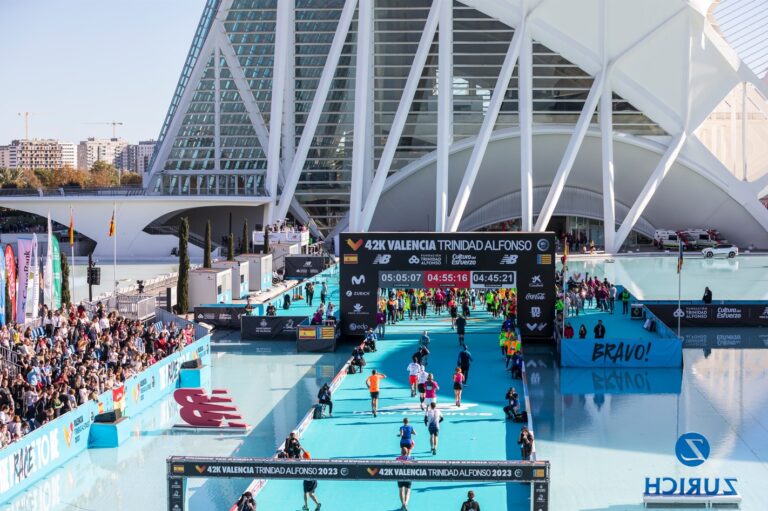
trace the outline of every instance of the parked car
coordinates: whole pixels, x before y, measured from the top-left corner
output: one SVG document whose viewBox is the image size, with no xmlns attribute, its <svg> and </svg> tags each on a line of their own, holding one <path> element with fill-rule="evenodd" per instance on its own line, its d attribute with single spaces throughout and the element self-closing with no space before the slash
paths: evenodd
<svg viewBox="0 0 768 511">
<path fill-rule="evenodd" d="M 705 258 L 710 258 L 721 255 L 730 258 L 735 258 L 738 254 L 738 249 L 735 245 L 727 243 L 722 243 L 713 247 L 705 248 L 702 252 Z"/>
</svg>

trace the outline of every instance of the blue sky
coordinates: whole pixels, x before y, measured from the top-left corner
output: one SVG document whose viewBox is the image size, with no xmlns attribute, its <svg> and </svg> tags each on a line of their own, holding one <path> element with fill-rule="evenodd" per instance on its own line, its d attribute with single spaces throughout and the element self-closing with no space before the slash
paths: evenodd
<svg viewBox="0 0 768 511">
<path fill-rule="evenodd" d="M 111 126 L 83 124 L 88 122 L 123 121 L 125 126 L 118 127 L 118 135 L 133 142 L 157 137 L 206 0 L 0 0 L 0 50 L 3 56 L 0 77 L 0 145 L 24 136 L 24 122 L 17 112 L 30 111 L 30 137 L 59 139 L 76 142 L 90 136 L 111 137 Z"/>
</svg>

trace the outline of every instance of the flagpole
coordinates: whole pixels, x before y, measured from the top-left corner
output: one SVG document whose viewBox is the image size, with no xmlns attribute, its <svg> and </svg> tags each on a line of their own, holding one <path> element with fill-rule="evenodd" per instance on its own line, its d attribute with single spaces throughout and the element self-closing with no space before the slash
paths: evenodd
<svg viewBox="0 0 768 511">
<path fill-rule="evenodd" d="M 682 269 L 683 248 L 681 239 L 679 241 L 678 269 L 678 311 L 681 311 L 681 291 Z M 679 313 L 675 315 L 677 315 L 677 335 L 678 339 L 681 339 L 681 314 Z"/>
<path fill-rule="evenodd" d="M 73 216 L 73 209 L 71 205 L 70 210 L 70 230 L 69 235 L 70 235 L 71 263 L 71 273 L 72 287 L 70 293 L 70 300 L 72 303 L 76 303 L 75 294 L 75 251 L 74 247 Z"/>
<path fill-rule="evenodd" d="M 113 274 L 114 290 L 113 294 L 116 300 L 117 298 L 117 281 L 116 277 L 117 255 L 117 241 L 116 218 L 116 201 L 113 205 L 113 215 L 114 223 L 113 248 Z"/>
</svg>

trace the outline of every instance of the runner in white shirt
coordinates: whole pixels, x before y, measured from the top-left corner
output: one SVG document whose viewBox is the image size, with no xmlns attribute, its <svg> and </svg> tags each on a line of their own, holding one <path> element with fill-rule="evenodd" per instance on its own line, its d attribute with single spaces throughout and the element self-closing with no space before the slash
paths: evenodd
<svg viewBox="0 0 768 511">
<path fill-rule="evenodd" d="M 417 376 L 417 387 L 419 395 L 420 401 L 420 406 L 421 410 L 424 410 L 424 405 L 426 389 L 425 389 L 424 385 L 428 377 L 428 374 L 425 368 L 421 365 L 421 369 Z"/>
<path fill-rule="evenodd" d="M 436 403 L 432 402 L 427 409 L 424 419 L 424 422 L 428 429 L 430 436 L 430 442 L 432 454 L 436 456 L 436 451 L 438 444 L 438 439 L 440 424 L 444 418 L 440 410 L 436 407 Z"/>
<path fill-rule="evenodd" d="M 418 376 L 420 372 L 425 371 L 422 365 L 418 363 L 416 357 L 413 357 L 413 361 L 406 367 L 409 373 L 409 381 L 411 389 L 411 397 L 414 397 L 416 394 L 416 386 L 418 382 Z"/>
</svg>

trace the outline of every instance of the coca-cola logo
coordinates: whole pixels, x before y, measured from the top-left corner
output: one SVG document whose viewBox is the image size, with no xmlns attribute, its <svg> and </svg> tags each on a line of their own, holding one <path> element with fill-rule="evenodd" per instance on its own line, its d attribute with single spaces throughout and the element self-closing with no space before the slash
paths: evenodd
<svg viewBox="0 0 768 511">
<path fill-rule="evenodd" d="M 545 299 L 545 293 L 543 292 L 539 292 L 537 293 L 527 293 L 525 297 L 526 300 L 532 300 L 541 301 Z"/>
</svg>

